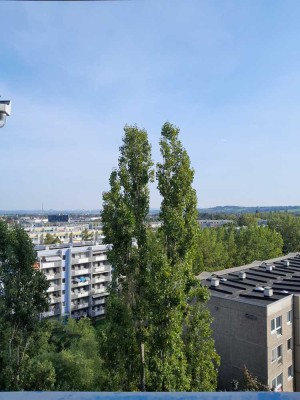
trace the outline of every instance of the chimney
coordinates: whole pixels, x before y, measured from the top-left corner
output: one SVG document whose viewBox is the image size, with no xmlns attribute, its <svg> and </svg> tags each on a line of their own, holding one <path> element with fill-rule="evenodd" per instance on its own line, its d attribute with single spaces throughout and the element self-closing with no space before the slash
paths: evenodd
<svg viewBox="0 0 300 400">
<path fill-rule="evenodd" d="M 242 279 L 246 279 L 246 273 L 242 271 L 240 272 L 239 273 L 239 278 Z"/>
<path fill-rule="evenodd" d="M 264 290 L 264 297 L 269 297 L 273 296 L 273 288 L 271 287 L 265 287 Z"/>
<path fill-rule="evenodd" d="M 273 265 L 268 265 L 267 263 L 266 267 L 266 271 L 267 271 L 271 272 L 273 268 Z"/>
<path fill-rule="evenodd" d="M 284 266 L 288 267 L 290 263 L 289 264 L 289 260 L 285 260 L 283 261 L 284 265 Z"/>
<path fill-rule="evenodd" d="M 211 278 L 211 287 L 215 287 L 219 286 L 219 279 L 217 278 Z"/>
</svg>

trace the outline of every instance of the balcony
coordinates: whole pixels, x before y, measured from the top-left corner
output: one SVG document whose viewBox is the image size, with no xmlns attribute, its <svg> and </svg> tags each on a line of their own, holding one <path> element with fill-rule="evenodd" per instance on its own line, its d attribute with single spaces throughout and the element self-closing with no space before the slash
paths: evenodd
<svg viewBox="0 0 300 400">
<path fill-rule="evenodd" d="M 85 286 L 90 284 L 90 282 L 91 281 L 87 280 L 84 282 L 76 282 L 78 283 L 72 282 L 72 288 L 75 288 Z"/>
<path fill-rule="evenodd" d="M 94 273 L 106 272 L 110 272 L 111 270 L 111 266 L 109 265 L 104 266 L 104 265 L 102 266 L 98 266 L 94 267 L 93 272 Z"/>
<path fill-rule="evenodd" d="M 101 310 L 95 311 L 94 309 L 91 313 L 92 318 L 93 317 L 96 317 L 102 315 L 106 314 L 105 313 L 105 309 L 103 309 Z"/>
<path fill-rule="evenodd" d="M 56 267 L 60 268 L 62 264 L 62 262 L 60 261 L 56 261 L 54 262 L 42 262 L 40 263 L 41 269 L 54 268 L 58 268 Z"/>
<path fill-rule="evenodd" d="M 61 289 L 61 285 L 50 285 L 47 291 L 47 293 L 50 293 L 56 291 L 60 291 Z"/>
<path fill-rule="evenodd" d="M 107 289 L 105 286 L 104 288 L 92 289 L 92 294 L 97 294 L 104 293 L 108 290 Z"/>
<path fill-rule="evenodd" d="M 72 265 L 77 264 L 83 264 L 91 262 L 92 258 L 90 257 L 81 258 L 79 257 L 74 257 L 76 258 L 72 258 Z"/>
<path fill-rule="evenodd" d="M 72 277 L 75 276 L 81 275 L 88 274 L 92 271 L 91 270 L 90 268 L 84 268 L 77 270 L 73 270 L 71 271 L 71 275 Z"/>
<path fill-rule="evenodd" d="M 106 254 L 100 254 L 102 255 L 95 256 L 91 259 L 95 262 L 100 261 L 106 261 L 107 259 L 107 258 Z"/>
<path fill-rule="evenodd" d="M 59 296 L 50 298 L 49 296 L 50 304 L 53 304 L 61 302 L 61 297 Z"/>
<path fill-rule="evenodd" d="M 90 291 L 89 293 L 89 291 L 85 291 L 83 292 L 75 293 L 71 293 L 71 299 L 75 299 L 89 296 Z"/>
<path fill-rule="evenodd" d="M 87 315 L 87 312 L 83 311 L 75 311 L 71 313 L 71 316 L 76 318 L 83 317 L 87 317 L 88 313 Z"/>
<path fill-rule="evenodd" d="M 92 283 L 101 283 L 105 282 L 110 281 L 110 277 L 108 276 L 99 276 L 101 277 L 96 277 L 92 278 Z"/>
<path fill-rule="evenodd" d="M 56 310 L 52 310 L 42 313 L 42 317 L 45 318 L 57 315 L 60 315 L 61 314 L 61 310 L 59 309 L 54 309 Z"/>
<path fill-rule="evenodd" d="M 71 310 L 72 311 L 80 309 L 87 308 L 89 307 L 89 303 L 87 302 L 83 302 L 85 303 L 81 303 L 76 305 L 72 305 Z"/>
<path fill-rule="evenodd" d="M 105 304 L 106 301 L 105 298 L 99 298 L 101 299 L 93 300 L 92 305 L 98 305 Z"/>
<path fill-rule="evenodd" d="M 45 273 L 46 279 L 49 280 L 57 279 L 61 278 L 61 273 L 50 273 L 52 274 L 48 273 L 50 274 Z"/>
</svg>

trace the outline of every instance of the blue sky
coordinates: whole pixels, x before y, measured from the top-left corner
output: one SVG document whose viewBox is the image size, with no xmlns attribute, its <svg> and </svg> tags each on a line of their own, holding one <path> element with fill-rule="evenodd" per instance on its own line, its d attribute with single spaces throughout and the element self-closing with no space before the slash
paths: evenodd
<svg viewBox="0 0 300 400">
<path fill-rule="evenodd" d="M 108 189 L 109 174 L 116 165 L 125 124 L 136 124 L 147 129 L 152 146 L 154 160 L 159 161 L 159 141 L 161 125 L 168 120 L 181 128 L 181 139 L 189 154 L 195 171 L 195 183 L 200 207 L 231 204 L 248 206 L 300 204 L 299 166 L 300 132 L 300 1 L 256 0 L 241 1 L 157 0 L 133 0 L 104 2 L 0 2 L 1 22 L 0 49 L 0 95 L 13 101 L 13 113 L 0 133 L 0 209 L 39 209 L 43 202 L 46 209 L 101 208 L 101 193 Z M 154 185 L 151 192 L 151 206 L 157 208 L 161 202 Z"/>
</svg>

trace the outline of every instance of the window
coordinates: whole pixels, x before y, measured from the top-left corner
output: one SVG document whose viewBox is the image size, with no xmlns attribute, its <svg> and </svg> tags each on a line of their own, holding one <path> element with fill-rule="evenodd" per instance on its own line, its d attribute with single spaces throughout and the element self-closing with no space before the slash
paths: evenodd
<svg viewBox="0 0 300 400">
<path fill-rule="evenodd" d="M 292 365 L 288 367 L 288 377 L 289 379 L 293 378 L 293 366 Z"/>
<path fill-rule="evenodd" d="M 277 335 L 281 335 L 282 333 L 282 317 L 280 316 L 276 318 L 271 320 L 271 333 L 277 333 Z"/>
<path fill-rule="evenodd" d="M 273 387 L 275 391 L 279 391 L 282 390 L 283 375 L 281 372 L 281 374 L 276 377 L 276 378 L 272 380 L 272 387 Z"/>
<path fill-rule="evenodd" d="M 292 310 L 291 310 L 287 312 L 287 323 L 290 324 L 292 323 Z"/>
<path fill-rule="evenodd" d="M 272 362 L 276 361 L 280 361 L 282 358 L 282 345 L 281 345 L 277 347 L 272 350 Z"/>
<path fill-rule="evenodd" d="M 291 338 L 287 340 L 287 350 L 292 350 L 292 338 Z"/>
</svg>

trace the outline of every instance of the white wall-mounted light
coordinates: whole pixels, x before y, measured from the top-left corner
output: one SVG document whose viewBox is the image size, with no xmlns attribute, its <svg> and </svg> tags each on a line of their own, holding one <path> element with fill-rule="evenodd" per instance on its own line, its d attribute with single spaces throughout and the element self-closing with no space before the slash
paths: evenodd
<svg viewBox="0 0 300 400">
<path fill-rule="evenodd" d="M 1 128 L 5 125 L 6 119 L 6 117 L 10 115 L 11 113 L 11 101 L 9 100 L 0 100 L 0 128 Z"/>
</svg>

